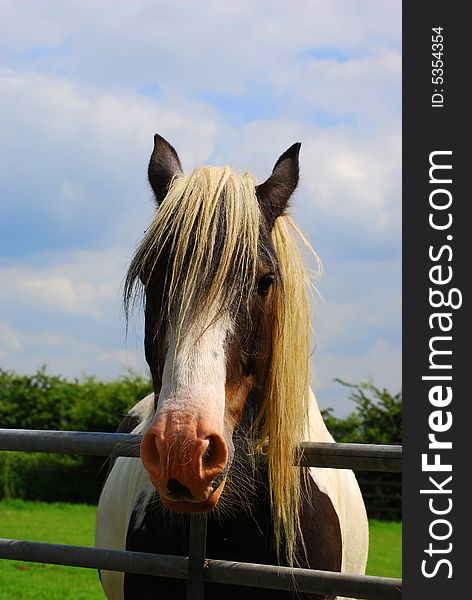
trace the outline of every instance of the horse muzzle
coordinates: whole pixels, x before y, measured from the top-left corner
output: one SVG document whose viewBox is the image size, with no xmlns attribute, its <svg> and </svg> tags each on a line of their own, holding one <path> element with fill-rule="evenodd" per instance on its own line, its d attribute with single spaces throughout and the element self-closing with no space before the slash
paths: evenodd
<svg viewBox="0 0 472 600">
<path fill-rule="evenodd" d="M 193 427 L 189 425 L 176 431 L 169 424 L 169 419 L 158 419 L 144 434 L 141 445 L 141 461 L 148 472 L 152 484 L 159 493 L 162 502 L 165 507 L 178 512 L 201 512 L 208 511 L 215 507 L 223 490 L 229 465 L 228 456 L 228 446 L 223 436 L 200 423 Z"/>
<path fill-rule="evenodd" d="M 169 498 L 161 493 L 160 498 L 163 506 L 175 512 L 195 513 L 199 513 L 211 511 L 217 505 L 225 485 L 225 480 L 224 478 L 216 490 L 211 492 L 207 499 L 201 502 L 188 500 L 189 501 L 179 500 L 173 500 Z"/>
</svg>

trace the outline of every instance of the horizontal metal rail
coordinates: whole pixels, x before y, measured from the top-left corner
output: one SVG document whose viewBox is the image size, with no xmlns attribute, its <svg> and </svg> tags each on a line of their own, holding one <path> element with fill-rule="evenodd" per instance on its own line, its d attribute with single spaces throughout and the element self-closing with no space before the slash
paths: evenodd
<svg viewBox="0 0 472 600">
<path fill-rule="evenodd" d="M 299 446 L 302 456 L 301 465 L 307 466 L 346 468 L 361 471 L 402 472 L 402 445 L 386 445 L 343 443 L 300 442 Z"/>
<path fill-rule="evenodd" d="M 0 538 L 0 557 L 5 559 L 98 569 L 112 571 L 118 571 L 148 575 L 186 579 L 188 574 L 188 557 L 164 555 L 150 553 L 91 548 L 89 547 L 26 541 Z"/>
<path fill-rule="evenodd" d="M 108 456 L 112 454 L 116 456 L 139 457 L 139 453 L 142 436 L 134 434 L 91 432 L 43 430 L 13 429 L 0 429 L 0 450 L 80 454 L 85 455 Z"/>
<path fill-rule="evenodd" d="M 81 454 L 85 455 L 138 457 L 142 436 L 135 434 L 64 431 L 47 431 L 15 429 L 0 429 L 0 450 Z M 305 466 L 343 468 L 361 471 L 375 471 L 402 472 L 402 447 L 393 445 L 356 444 L 313 442 L 302 442 L 297 446 L 302 455 L 301 464 Z M 259 455 L 258 460 L 263 463 L 265 459 L 264 455 Z"/>
<path fill-rule="evenodd" d="M 374 577 L 264 565 L 205 559 L 204 529 L 196 528 L 194 534 L 192 561 L 185 557 L 162 555 L 0 539 L 0 558 L 48 563 L 178 578 L 188 580 L 187 598 L 202 598 L 203 582 L 211 582 L 310 593 L 326 593 L 370 600 L 388 600 L 401 597 L 401 579 Z M 81 454 L 86 455 L 139 457 L 142 436 L 134 434 L 12 429 L 0 429 L 0 450 Z M 302 442 L 298 446 L 302 466 L 346 468 L 364 471 L 385 471 L 400 472 L 402 467 L 402 446 Z M 258 462 L 265 463 L 265 454 L 257 455 Z"/>
<path fill-rule="evenodd" d="M 203 579 L 208 582 L 309 593 L 325 593 L 369 600 L 398 600 L 401 596 L 401 579 L 344 574 L 340 573 L 218 560 L 205 559 Z M 0 558 L 73 566 L 158 576 L 186 579 L 188 574 L 188 558 L 184 557 L 82 547 L 5 539 L 0 539 Z"/>
</svg>

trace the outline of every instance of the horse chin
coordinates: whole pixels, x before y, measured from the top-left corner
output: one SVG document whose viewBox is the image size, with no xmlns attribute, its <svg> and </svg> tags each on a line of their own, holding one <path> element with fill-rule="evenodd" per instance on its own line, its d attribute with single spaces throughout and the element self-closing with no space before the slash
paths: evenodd
<svg viewBox="0 0 472 600">
<path fill-rule="evenodd" d="M 161 495 L 161 501 L 164 507 L 175 512 L 194 513 L 201 513 L 208 512 L 215 508 L 218 502 L 225 485 L 225 480 L 223 480 L 218 488 L 205 500 L 201 502 L 181 501 L 176 501 L 168 499 Z"/>
</svg>

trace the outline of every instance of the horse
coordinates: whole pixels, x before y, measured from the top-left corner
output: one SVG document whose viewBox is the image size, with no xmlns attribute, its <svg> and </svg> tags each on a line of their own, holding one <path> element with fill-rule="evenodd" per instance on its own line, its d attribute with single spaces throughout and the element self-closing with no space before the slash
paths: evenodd
<svg viewBox="0 0 472 600">
<path fill-rule="evenodd" d="M 290 199 L 298 184 L 300 143 L 294 144 L 279 157 L 269 178 L 259 185 L 250 173 L 240 174 L 228 167 L 202 166 L 185 176 L 177 152 L 170 143 L 156 133 L 147 175 L 156 200 L 156 213 L 131 262 L 123 287 L 126 316 L 140 298 L 144 308 L 144 348 L 154 391 L 135 405 L 122 421 L 118 431 L 141 433 L 140 458 L 115 458 L 99 499 L 96 526 L 96 547 L 186 556 L 188 552 L 190 514 L 206 513 L 208 521 L 206 557 L 263 564 L 276 564 L 359 574 L 365 573 L 368 545 L 368 526 L 364 503 L 354 474 L 349 470 L 301 467 L 296 445 L 301 440 L 333 442 L 309 384 L 310 313 L 303 245 L 311 248 L 287 212 Z M 101 584 L 108 600 L 160 598 L 185 599 L 185 580 L 100 571 Z M 289 592 L 210 583 L 205 584 L 205 599 L 286 599 L 298 596 Z M 333 599 L 332 595 L 302 596 L 318 600 Z M 256 458 L 265 455 L 263 466 Z"/>
</svg>

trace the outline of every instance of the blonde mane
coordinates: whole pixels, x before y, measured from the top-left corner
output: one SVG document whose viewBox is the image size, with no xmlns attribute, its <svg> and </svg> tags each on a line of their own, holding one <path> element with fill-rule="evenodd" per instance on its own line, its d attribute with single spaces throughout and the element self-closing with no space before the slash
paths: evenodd
<svg viewBox="0 0 472 600">
<path fill-rule="evenodd" d="M 300 466 L 301 456 L 294 445 L 303 440 L 308 416 L 308 404 L 310 379 L 309 360 L 311 338 L 310 309 L 307 291 L 312 286 L 305 270 L 299 243 L 304 245 L 314 257 L 319 271 L 320 265 L 318 257 L 308 242 L 289 216 L 283 215 L 276 220 L 272 233 L 272 239 L 277 256 L 282 285 L 277 287 L 274 296 L 274 309 L 276 316 L 272 338 L 272 351 L 270 368 L 266 385 L 263 404 L 256 420 L 256 427 L 262 430 L 261 442 L 268 441 L 268 456 L 270 491 L 276 545 L 279 551 L 284 543 L 284 553 L 289 564 L 296 562 L 296 543 L 299 539 L 304 549 L 299 516 L 300 512 L 301 490 Z"/>
<path fill-rule="evenodd" d="M 229 168 L 204 167 L 196 169 L 188 176 L 180 175 L 175 177 L 131 264 L 125 283 L 125 307 L 128 308 L 140 279 L 145 285 L 166 248 L 172 258 L 171 267 L 166 274 L 166 290 L 168 297 L 158 318 L 173 322 L 177 340 L 185 331 L 185 324 L 191 314 L 204 312 L 210 319 L 228 311 L 231 303 L 232 312 L 248 303 L 255 286 L 260 239 L 261 213 L 255 190 L 255 180 L 250 174 L 238 175 Z M 307 246 L 319 263 L 316 255 L 289 216 L 282 216 L 276 219 L 271 236 L 277 258 L 280 281 L 275 288 L 273 299 L 274 322 L 271 359 L 262 406 L 254 424 L 259 437 L 254 450 L 260 450 L 267 441 L 268 466 L 276 551 L 292 565 L 296 559 L 296 542 L 302 540 L 299 516 L 301 491 L 299 461 L 295 446 L 303 437 L 308 413 L 309 361 L 311 332 L 306 273 L 303 264 L 299 242 Z"/>
<path fill-rule="evenodd" d="M 174 178 L 167 193 L 130 266 L 125 284 L 125 307 L 128 307 L 138 280 L 146 284 L 149 276 L 166 249 L 172 258 L 171 269 L 166 272 L 166 308 L 160 316 L 161 319 L 168 318 L 175 328 L 176 340 L 180 338 L 189 316 L 196 312 L 214 318 L 238 298 L 237 310 L 243 302 L 247 302 L 254 287 L 256 277 L 260 220 L 260 212 L 255 192 L 254 179 L 248 173 L 241 177 L 228 168 L 204 167 L 195 170 L 188 176 L 181 175 Z M 208 320 L 202 317 L 201 322 L 207 324 Z M 242 295 L 240 282 L 244 282 Z"/>
</svg>

